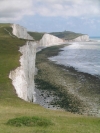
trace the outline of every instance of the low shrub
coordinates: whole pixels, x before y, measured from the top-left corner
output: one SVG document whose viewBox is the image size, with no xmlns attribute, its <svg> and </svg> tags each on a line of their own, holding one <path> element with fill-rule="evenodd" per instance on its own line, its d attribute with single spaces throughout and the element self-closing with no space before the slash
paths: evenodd
<svg viewBox="0 0 100 133">
<path fill-rule="evenodd" d="M 23 116 L 25 117 L 16 118 L 8 120 L 7 124 L 6 122 L 7 125 L 19 127 L 24 126 L 30 127 L 35 126 L 45 126 L 46 127 L 52 125 L 52 122 L 49 120 L 45 118 L 40 118 L 35 116 L 31 117 L 29 117 Z"/>
</svg>

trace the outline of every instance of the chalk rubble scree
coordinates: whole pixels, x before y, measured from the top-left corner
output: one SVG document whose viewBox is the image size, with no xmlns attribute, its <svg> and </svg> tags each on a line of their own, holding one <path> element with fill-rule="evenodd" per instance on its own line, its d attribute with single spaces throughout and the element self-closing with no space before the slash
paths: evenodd
<svg viewBox="0 0 100 133">
<path fill-rule="evenodd" d="M 13 24 L 12 26 L 13 30 L 13 34 L 19 38 L 20 38 L 28 40 L 24 46 L 20 47 L 20 50 L 19 50 L 22 54 L 22 56 L 20 58 L 20 64 L 21 66 L 14 70 L 10 72 L 9 77 L 11 80 L 12 78 L 12 83 L 14 87 L 19 98 L 23 99 L 23 100 L 31 102 L 36 101 L 35 94 L 35 86 L 34 82 L 35 68 L 36 49 L 39 47 L 44 46 L 42 47 L 47 46 L 45 47 L 50 46 L 51 46 L 55 44 L 58 45 L 62 43 L 64 41 L 54 36 L 48 34 L 44 35 L 40 42 L 38 44 L 35 42 L 31 40 L 34 40 L 27 32 L 25 28 L 20 26 L 21 25 Z"/>
</svg>

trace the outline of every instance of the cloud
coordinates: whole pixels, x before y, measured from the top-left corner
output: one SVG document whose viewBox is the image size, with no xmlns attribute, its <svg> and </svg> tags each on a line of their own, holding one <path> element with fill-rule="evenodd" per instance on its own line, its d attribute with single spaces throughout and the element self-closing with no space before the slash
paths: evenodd
<svg viewBox="0 0 100 133">
<path fill-rule="evenodd" d="M 73 17 L 88 16 L 88 17 L 93 16 L 99 16 L 100 14 L 100 1 L 98 0 L 93 1 L 95 0 L 59 0 L 59 3 L 58 0 L 37 0 L 37 2 L 35 2 L 36 6 L 35 13 L 45 16 L 58 16 L 69 17 Z"/>
<path fill-rule="evenodd" d="M 0 0 L 0 21 L 13 21 L 21 19 L 24 15 L 32 15 L 33 13 L 32 8 L 33 10 L 33 0 L 22 0 L 24 1 L 20 0 Z"/>
<path fill-rule="evenodd" d="M 66 17 L 64 18 L 73 17 L 85 17 L 100 16 L 100 0 L 22 0 L 0 0 L 0 21 L 16 21 L 22 19 L 24 16 L 29 15 L 37 15 L 52 17 L 50 16 L 57 17 Z"/>
</svg>

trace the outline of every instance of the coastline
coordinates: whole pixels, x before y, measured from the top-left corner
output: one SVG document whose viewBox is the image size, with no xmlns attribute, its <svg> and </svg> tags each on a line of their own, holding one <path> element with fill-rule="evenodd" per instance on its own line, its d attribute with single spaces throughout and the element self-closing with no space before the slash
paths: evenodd
<svg viewBox="0 0 100 133">
<path fill-rule="evenodd" d="M 55 46 L 43 49 L 43 50 L 38 53 L 37 52 L 36 66 L 38 69 L 39 70 L 37 75 L 35 77 L 35 82 L 37 91 L 41 93 L 37 96 L 37 99 L 40 99 L 35 103 L 37 103 L 47 108 L 54 109 L 62 109 L 66 110 L 70 112 L 76 113 L 89 115 L 96 116 L 100 116 L 100 104 L 99 106 L 100 98 L 99 100 L 100 91 L 99 86 L 100 88 L 100 79 L 97 77 L 82 72 L 78 72 L 78 71 L 71 67 L 68 67 L 56 64 L 48 59 L 49 57 L 58 55 L 58 54 L 61 50 L 59 49 L 65 46 L 65 45 L 61 46 Z M 66 47 L 67 46 L 70 44 L 66 45 Z"/>
</svg>

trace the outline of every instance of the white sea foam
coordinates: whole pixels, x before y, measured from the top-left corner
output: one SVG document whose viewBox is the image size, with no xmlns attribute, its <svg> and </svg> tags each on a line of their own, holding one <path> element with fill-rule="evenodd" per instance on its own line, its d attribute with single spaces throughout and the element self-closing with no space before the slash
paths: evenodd
<svg viewBox="0 0 100 133">
<path fill-rule="evenodd" d="M 100 43 L 98 42 L 74 42 L 76 43 L 71 43 L 73 44 L 66 47 L 65 47 L 61 49 L 65 51 L 60 52 L 58 56 L 53 57 L 49 58 L 50 60 L 54 61 L 58 64 L 62 64 L 62 65 L 74 67 L 76 70 L 80 71 L 94 75 L 100 75 Z"/>
</svg>

